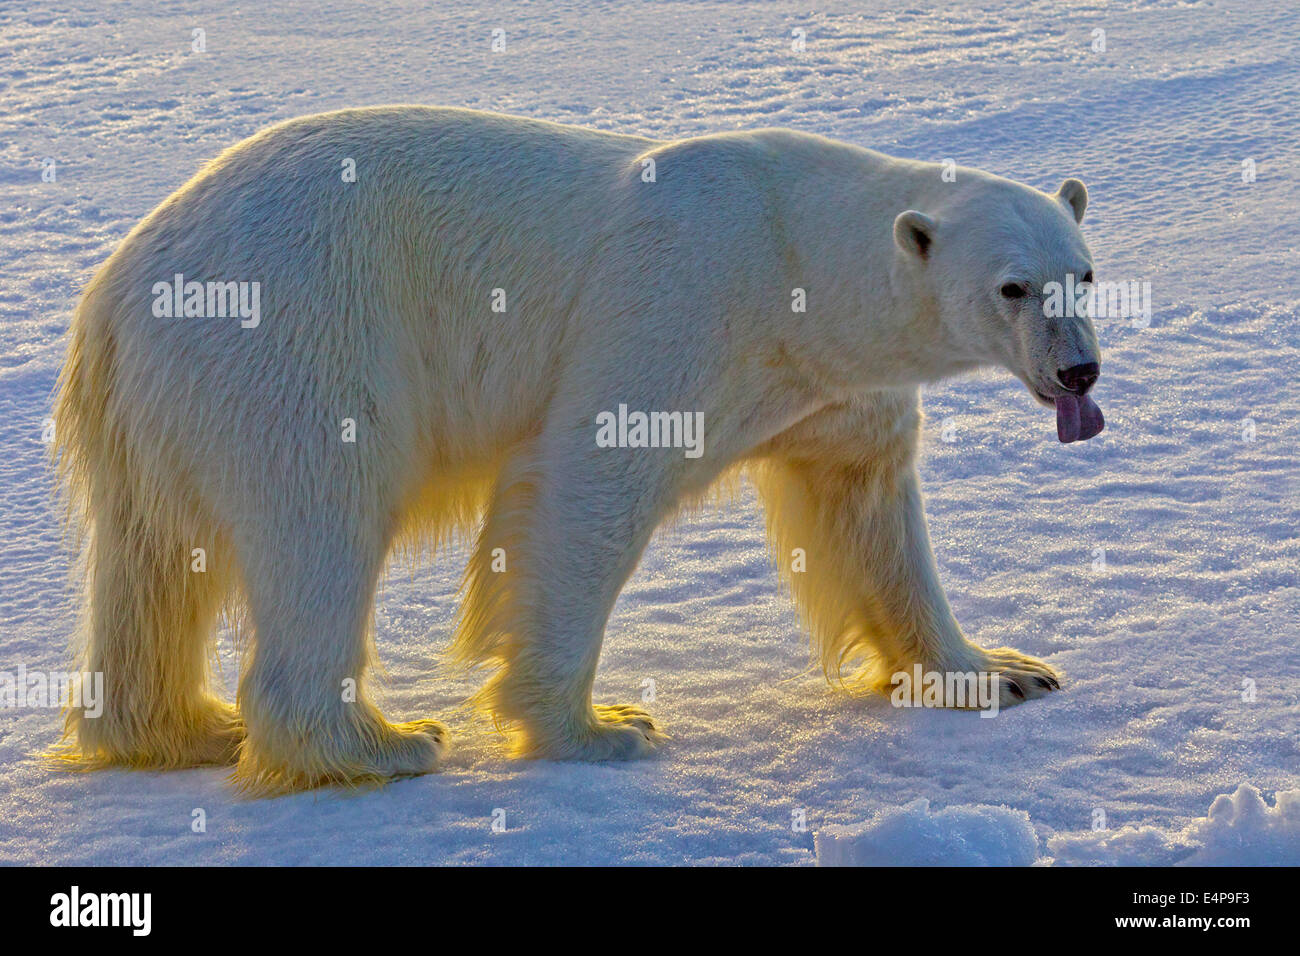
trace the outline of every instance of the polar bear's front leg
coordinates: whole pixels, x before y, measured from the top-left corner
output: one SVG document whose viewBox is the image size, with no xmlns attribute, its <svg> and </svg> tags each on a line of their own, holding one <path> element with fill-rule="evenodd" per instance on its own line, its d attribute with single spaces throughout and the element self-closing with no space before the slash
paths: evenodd
<svg viewBox="0 0 1300 956">
<path fill-rule="evenodd" d="M 888 691 L 896 674 L 913 674 L 917 664 L 925 674 L 997 675 L 1000 706 L 1009 706 L 1060 689 L 1059 676 L 1049 665 L 1008 648 L 985 650 L 965 639 L 945 596 L 927 532 L 919 481 L 912 459 L 918 415 L 914 400 L 883 394 L 860 405 L 830 410 L 770 447 L 754 473 L 762 493 L 778 561 L 811 629 L 827 675 L 837 676 L 845 664 L 861 663 L 854 683 L 863 688 Z M 792 570 L 789 561 L 796 548 L 805 556 L 800 568 Z"/>
<path fill-rule="evenodd" d="M 666 738 L 648 714 L 638 706 L 593 706 L 592 691 L 605 625 L 621 587 L 632 572 L 661 515 L 663 481 L 646 474 L 630 487 L 627 468 L 654 467 L 656 462 L 619 460 L 618 456 L 672 454 L 671 450 L 596 449 L 590 432 L 548 436 L 516 456 L 502 471 L 470 566 L 453 655 L 461 661 L 496 663 L 500 668 L 477 696 L 477 703 L 513 732 L 514 753 L 522 756 L 585 760 L 630 759 L 651 754 Z"/>
</svg>

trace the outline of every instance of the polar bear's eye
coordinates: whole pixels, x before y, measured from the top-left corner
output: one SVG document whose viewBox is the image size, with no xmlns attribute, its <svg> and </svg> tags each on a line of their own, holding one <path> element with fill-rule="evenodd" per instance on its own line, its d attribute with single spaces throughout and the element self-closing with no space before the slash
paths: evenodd
<svg viewBox="0 0 1300 956">
<path fill-rule="evenodd" d="M 1027 293 L 1025 286 L 1018 283 L 1006 283 L 1001 287 L 1000 292 L 1003 297 L 1010 299 L 1016 299 L 1024 297 Z"/>
</svg>

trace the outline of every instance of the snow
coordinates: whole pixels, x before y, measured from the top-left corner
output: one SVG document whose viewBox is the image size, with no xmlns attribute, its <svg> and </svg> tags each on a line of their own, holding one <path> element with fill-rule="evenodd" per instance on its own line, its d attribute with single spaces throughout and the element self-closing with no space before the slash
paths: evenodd
<svg viewBox="0 0 1300 956">
<path fill-rule="evenodd" d="M 1038 840 L 1027 812 L 1000 806 L 955 806 L 932 812 L 927 798 L 918 798 L 905 806 L 881 811 L 871 822 L 858 826 L 828 826 L 814 836 L 818 865 L 826 866 L 1031 866 L 1037 857 Z"/>
<path fill-rule="evenodd" d="M 1063 692 L 983 721 L 968 713 L 893 709 L 885 699 L 847 700 L 809 669 L 806 642 L 765 558 L 762 517 L 751 494 L 659 534 L 621 598 L 609 626 L 596 692 L 599 702 L 635 702 L 653 680 L 653 711 L 674 738 L 659 758 L 630 766 L 510 762 L 490 723 L 459 708 L 476 683 L 442 669 L 465 554 L 457 549 L 389 574 L 375 621 L 390 718 L 438 717 L 450 725 L 457 748 L 442 773 L 360 793 L 321 792 L 256 803 L 235 798 L 220 771 L 51 773 L 35 755 L 57 739 L 58 713 L 45 709 L 0 710 L 0 862 L 101 864 L 634 863 L 812 864 L 817 832 L 826 858 L 924 862 L 1192 863 L 1296 862 L 1300 477 L 1300 232 L 1297 61 L 1300 27 L 1287 0 L 883 3 L 629 3 L 317 3 L 312 11 L 55 0 L 0 9 L 0 671 L 65 669 L 74 605 L 41 436 L 75 294 L 131 226 L 222 148 L 281 118 L 347 106 L 400 102 L 471 106 L 664 137 L 771 125 L 805 129 L 915 158 L 952 159 L 1047 188 L 1078 175 L 1092 191 L 1086 230 L 1102 278 L 1150 281 L 1155 309 L 1150 328 L 1102 323 L 1104 433 L 1088 442 L 1058 445 L 1051 416 L 1001 372 L 928 388 L 924 486 L 940 569 L 958 618 L 974 641 L 1039 655 L 1067 674 Z M 237 661 L 224 640 L 221 675 L 232 685 Z M 790 51 L 792 29 L 807 30 L 807 52 Z M 506 30 L 507 51 L 490 52 L 495 27 Z M 194 28 L 205 30 L 206 53 L 190 52 Z M 57 180 L 41 181 L 43 158 L 56 159 Z"/>
<path fill-rule="evenodd" d="M 1148 826 L 1129 826 L 1119 830 L 1057 835 L 1048 841 L 1048 849 L 1056 865 L 1143 865 L 1150 864 L 1204 866 L 1239 865 L 1262 866 L 1300 866 L 1300 790 L 1278 792 L 1275 805 L 1270 807 L 1257 789 L 1243 782 L 1234 793 L 1217 796 L 1205 817 L 1197 818 L 1176 832 Z"/>
<path fill-rule="evenodd" d="M 1148 825 L 1057 834 L 1047 839 L 1044 854 L 1028 813 L 1003 806 L 957 805 L 934 811 L 925 797 L 901 807 L 883 809 L 865 824 L 825 826 L 814 835 L 817 864 L 823 866 L 1020 866 L 1039 865 L 1092 866 L 1300 866 L 1300 790 L 1280 791 L 1271 807 L 1257 788 L 1243 782 L 1233 793 L 1216 796 L 1206 816 L 1193 819 L 1180 829 L 1170 830 Z"/>
</svg>

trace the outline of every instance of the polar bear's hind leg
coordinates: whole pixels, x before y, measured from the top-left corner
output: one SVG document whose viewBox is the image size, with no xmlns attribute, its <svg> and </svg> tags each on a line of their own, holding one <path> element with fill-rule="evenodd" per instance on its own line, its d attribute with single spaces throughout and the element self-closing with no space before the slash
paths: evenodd
<svg viewBox="0 0 1300 956">
<path fill-rule="evenodd" d="M 365 683 L 371 662 L 369 634 L 375 590 L 387 550 L 384 535 L 366 532 L 358 516 L 319 509 L 307 519 L 313 547 L 306 549 L 294 542 L 304 533 L 302 527 L 278 527 L 271 521 L 245 529 L 237 545 L 249 562 L 246 571 L 249 609 L 253 625 L 253 649 L 240 684 L 239 707 L 249 730 L 234 778 L 244 790 L 257 794 L 274 794 L 333 784 L 379 783 L 392 778 L 434 772 L 450 745 L 446 727 L 432 719 L 390 724 L 371 700 Z"/>
<path fill-rule="evenodd" d="M 210 693 L 209 641 L 220 598 L 209 575 L 192 573 L 188 565 L 189 549 L 187 542 L 161 534 L 119 499 L 116 507 L 98 507 L 90 550 L 90 587 L 84 672 L 102 676 L 102 713 L 79 702 L 68 709 L 65 732 L 70 746 L 60 755 L 74 765 L 120 765 L 157 769 L 233 763 L 244 734 L 243 724 L 233 707 Z"/>
<path fill-rule="evenodd" d="M 210 686 L 210 642 L 215 615 L 233 583 L 221 570 L 224 544 L 166 460 L 144 467 L 124 451 L 130 446 L 127 424 L 114 417 L 116 381 L 112 373 L 113 341 L 104 326 L 104 308 L 93 286 L 81 305 L 55 408 L 57 465 L 72 526 L 86 533 L 84 560 L 87 596 L 82 626 L 85 636 L 78 669 L 92 681 L 66 708 L 64 742 L 51 755 L 66 767 L 126 766 L 161 769 L 232 763 L 245 732 L 235 708 L 213 695 Z M 191 565 L 192 549 L 200 542 L 207 546 L 209 567 L 199 574 Z M 100 680 L 98 700 L 93 700 L 95 682 Z"/>
</svg>

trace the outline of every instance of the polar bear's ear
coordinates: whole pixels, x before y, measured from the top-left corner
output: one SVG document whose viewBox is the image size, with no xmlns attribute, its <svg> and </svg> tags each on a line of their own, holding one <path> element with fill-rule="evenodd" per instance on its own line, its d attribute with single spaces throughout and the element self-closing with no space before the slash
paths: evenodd
<svg viewBox="0 0 1300 956">
<path fill-rule="evenodd" d="M 1058 189 L 1057 197 L 1072 210 L 1076 223 L 1082 223 L 1088 202 L 1088 195 L 1086 187 L 1080 180 L 1073 178 L 1067 178 Z"/>
<path fill-rule="evenodd" d="M 916 210 L 907 210 L 897 216 L 894 222 L 894 239 L 900 249 L 923 260 L 927 259 L 933 242 L 935 223 L 930 217 Z"/>
</svg>

